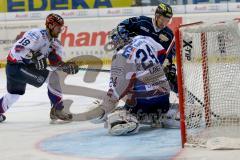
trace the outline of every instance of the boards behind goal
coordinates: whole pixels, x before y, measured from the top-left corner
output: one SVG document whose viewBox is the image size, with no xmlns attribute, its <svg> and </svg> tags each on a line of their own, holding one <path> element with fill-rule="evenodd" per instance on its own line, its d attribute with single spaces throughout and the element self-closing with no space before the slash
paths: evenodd
<svg viewBox="0 0 240 160">
<path fill-rule="evenodd" d="M 213 149 L 240 149 L 240 144 L 239 140 L 240 136 L 240 41 L 239 20 L 234 20 L 227 22 L 212 23 L 212 24 L 200 22 L 189 24 L 179 26 L 175 34 L 176 38 L 178 79 L 179 89 L 179 100 L 181 120 L 182 145 L 201 146 Z"/>
</svg>

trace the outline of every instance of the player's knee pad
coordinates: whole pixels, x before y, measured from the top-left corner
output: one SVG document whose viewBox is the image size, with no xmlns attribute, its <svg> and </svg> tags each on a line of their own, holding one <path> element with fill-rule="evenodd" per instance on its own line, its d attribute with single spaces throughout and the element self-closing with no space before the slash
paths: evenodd
<svg viewBox="0 0 240 160">
<path fill-rule="evenodd" d="M 132 115 L 125 110 L 117 110 L 114 112 L 109 114 L 107 120 L 108 126 L 108 130 L 110 134 L 115 136 L 131 134 L 137 133 L 139 129 L 139 123 L 136 117 Z"/>
</svg>

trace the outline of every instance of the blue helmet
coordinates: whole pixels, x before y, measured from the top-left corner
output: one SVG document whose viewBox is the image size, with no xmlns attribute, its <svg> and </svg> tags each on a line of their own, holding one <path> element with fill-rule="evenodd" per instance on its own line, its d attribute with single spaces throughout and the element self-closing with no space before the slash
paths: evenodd
<svg viewBox="0 0 240 160">
<path fill-rule="evenodd" d="M 111 45 L 113 45 L 114 48 L 112 49 L 120 49 L 124 46 L 130 42 L 131 38 L 129 36 L 129 31 L 124 28 L 126 27 L 122 26 L 118 26 L 112 30 L 109 35 L 109 37 Z"/>
</svg>

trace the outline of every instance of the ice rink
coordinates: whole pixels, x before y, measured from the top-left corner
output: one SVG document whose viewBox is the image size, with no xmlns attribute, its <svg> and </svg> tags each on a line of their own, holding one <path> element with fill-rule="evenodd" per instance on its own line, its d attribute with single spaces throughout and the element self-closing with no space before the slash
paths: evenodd
<svg viewBox="0 0 240 160">
<path fill-rule="evenodd" d="M 236 150 L 220 151 L 209 151 L 205 149 L 193 148 L 181 149 L 180 129 L 162 129 L 164 128 L 154 129 L 146 126 L 141 129 L 138 135 L 114 137 L 108 135 L 107 130 L 103 128 L 103 124 L 96 125 L 89 122 L 77 122 L 57 124 L 50 124 L 49 116 L 50 106 L 47 94 L 47 86 L 43 85 L 41 88 L 37 89 L 31 86 L 27 87 L 26 94 L 5 114 L 7 118 L 5 122 L 0 124 L 0 146 L 1 160 L 67 160 L 72 160 L 76 159 L 81 160 L 153 160 L 211 160 L 224 159 L 233 160 L 240 159 L 240 151 Z M 100 73 L 97 77 L 96 81 L 92 83 L 86 83 L 83 79 L 85 72 L 82 71 L 76 75 L 67 78 L 66 83 L 77 87 L 82 86 L 107 91 L 109 73 Z M 68 99 L 73 100 L 71 111 L 77 113 L 87 110 L 94 98 L 72 95 L 64 95 L 64 99 Z M 1 79 L 0 87 L 1 97 L 6 91 L 6 79 L 4 69 L 0 69 Z M 172 101 L 177 101 L 173 97 Z"/>
</svg>

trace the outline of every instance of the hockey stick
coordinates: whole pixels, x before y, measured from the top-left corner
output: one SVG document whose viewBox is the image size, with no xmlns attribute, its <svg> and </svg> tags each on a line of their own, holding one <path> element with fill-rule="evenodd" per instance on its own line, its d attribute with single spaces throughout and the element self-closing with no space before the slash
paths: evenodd
<svg viewBox="0 0 240 160">
<path fill-rule="evenodd" d="M 84 71 L 100 72 L 106 72 L 107 73 L 111 71 L 107 69 L 90 68 L 87 68 L 79 67 L 79 70 Z M 167 57 L 173 47 L 175 42 L 175 39 L 174 36 L 168 48 L 165 53 L 166 57 Z"/>
<path fill-rule="evenodd" d="M 79 71 L 83 71 L 98 72 L 103 72 L 110 73 L 110 70 L 108 69 L 103 69 L 99 68 L 101 69 L 95 68 L 88 68 L 78 67 Z M 48 67 L 49 67 L 53 70 L 57 70 L 61 71 L 62 69 L 62 67 L 60 66 L 53 66 L 49 65 Z"/>
<path fill-rule="evenodd" d="M 105 72 L 109 73 L 111 71 L 107 69 L 103 69 L 91 68 L 85 68 L 79 67 L 79 70 L 83 71 L 87 71 L 98 72 Z"/>
<path fill-rule="evenodd" d="M 190 97 L 191 95 L 191 99 L 192 98 L 198 102 L 203 108 L 205 108 L 204 104 L 198 97 L 194 95 L 191 91 L 187 90 L 187 93 Z M 211 115 L 212 115 L 217 118 L 221 118 L 220 115 L 218 115 L 211 111 Z"/>
</svg>

